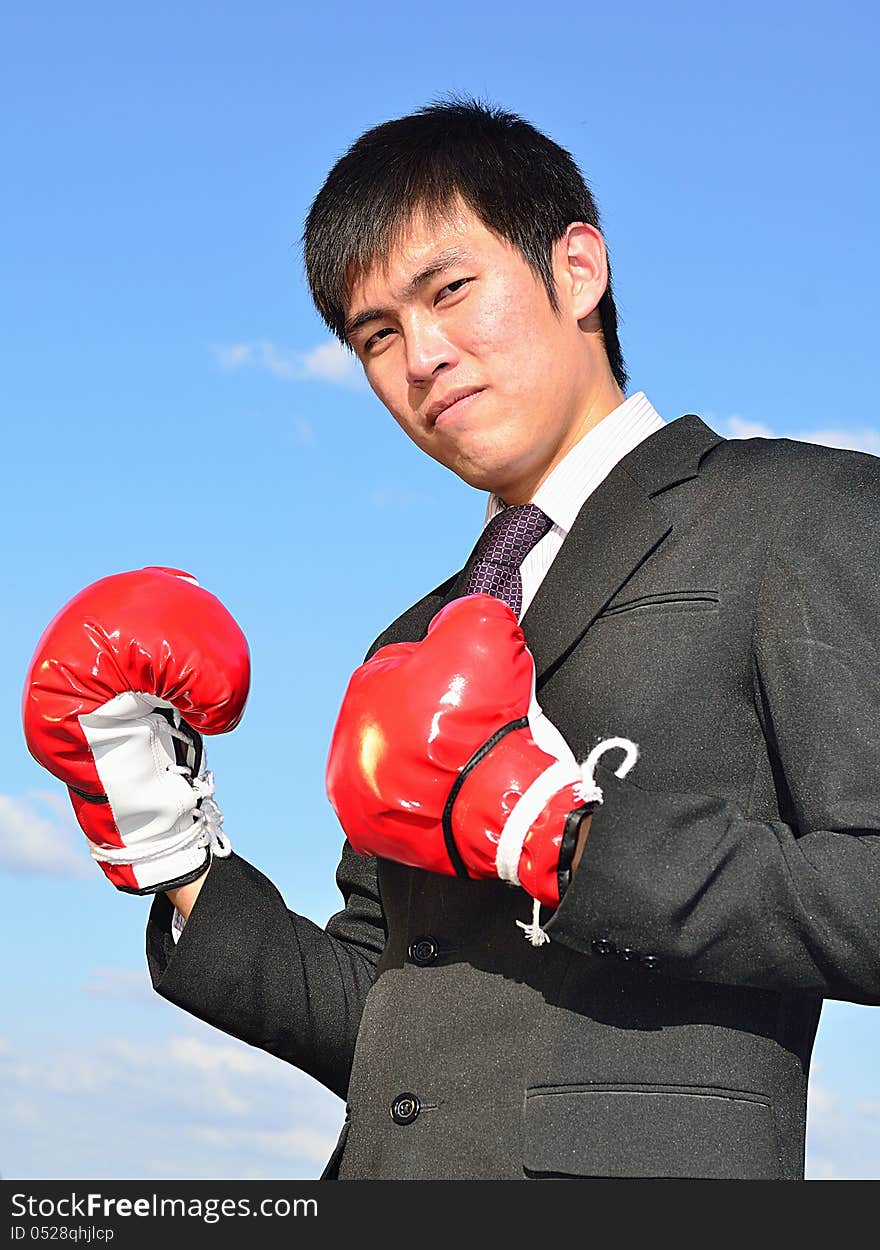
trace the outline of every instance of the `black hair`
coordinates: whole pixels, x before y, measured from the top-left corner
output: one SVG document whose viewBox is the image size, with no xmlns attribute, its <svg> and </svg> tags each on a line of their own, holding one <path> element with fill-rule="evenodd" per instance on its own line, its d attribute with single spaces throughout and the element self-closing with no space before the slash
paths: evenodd
<svg viewBox="0 0 880 1250">
<path fill-rule="evenodd" d="M 474 99 L 452 97 L 435 101 L 410 115 L 374 126 L 359 137 L 330 170 L 308 213 L 302 238 L 306 277 L 316 309 L 329 328 L 346 346 L 346 307 L 352 275 L 366 271 L 380 256 L 388 255 L 418 212 L 433 220 L 448 217 L 460 199 L 486 227 L 516 248 L 545 286 L 553 311 L 559 312 L 552 266 L 553 246 L 572 222 L 583 221 L 600 230 L 599 213 L 590 189 L 570 153 L 515 114 Z M 613 296 L 609 261 L 608 284 L 598 306 L 605 349 L 612 372 L 621 390 L 626 390 L 627 374 L 618 336 L 618 316 Z"/>
</svg>

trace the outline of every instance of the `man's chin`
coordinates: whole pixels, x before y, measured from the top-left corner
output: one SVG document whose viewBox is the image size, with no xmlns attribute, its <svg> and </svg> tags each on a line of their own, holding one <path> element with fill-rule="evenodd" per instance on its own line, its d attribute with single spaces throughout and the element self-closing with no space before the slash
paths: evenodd
<svg viewBox="0 0 880 1250">
<path fill-rule="evenodd" d="M 521 464 L 512 463 L 508 447 L 480 444 L 478 432 L 474 431 L 469 436 L 463 435 L 454 443 L 449 439 L 436 440 L 419 444 L 430 456 L 474 489 L 497 494 L 507 502 L 511 502 L 505 492 L 517 492 L 529 474 Z"/>
<path fill-rule="evenodd" d="M 468 485 L 477 490 L 495 494 L 507 503 L 518 502 L 513 496 L 522 493 L 516 474 L 512 473 L 506 465 L 486 464 L 485 462 L 477 463 L 468 460 L 446 466 Z"/>
</svg>

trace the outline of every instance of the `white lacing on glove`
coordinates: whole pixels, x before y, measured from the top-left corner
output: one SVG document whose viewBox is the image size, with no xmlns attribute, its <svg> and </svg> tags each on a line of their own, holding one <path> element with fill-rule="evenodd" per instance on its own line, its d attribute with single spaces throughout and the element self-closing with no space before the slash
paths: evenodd
<svg viewBox="0 0 880 1250">
<path fill-rule="evenodd" d="M 614 770 L 617 777 L 624 778 L 638 759 L 638 748 L 631 740 L 619 737 L 604 739 L 594 747 L 581 765 L 576 762 L 573 755 L 559 760 L 536 779 L 515 805 L 502 830 L 496 851 L 496 868 L 500 879 L 519 886 L 518 868 L 525 839 L 531 827 L 551 798 L 562 789 L 573 784 L 576 798 L 580 803 L 603 803 L 603 794 L 593 777 L 595 765 L 608 750 L 621 749 L 625 751 L 624 761 Z M 551 941 L 539 923 L 540 901 L 535 899 L 531 925 L 521 921 L 516 922 L 532 945 L 539 946 Z"/>
<path fill-rule="evenodd" d="M 173 836 L 163 835 L 143 840 L 137 847 L 117 848 L 104 844 L 99 847 L 90 842 L 90 855 L 95 861 L 119 865 L 136 865 L 162 858 L 179 851 L 208 847 L 216 857 L 225 858 L 231 854 L 232 846 L 229 837 L 222 832 L 223 814 L 213 797 L 215 786 L 212 772 L 206 772 L 190 782 L 200 801 L 192 826 Z M 168 770 L 186 776 L 191 771 L 182 766 L 168 766 Z"/>
<path fill-rule="evenodd" d="M 223 815 L 214 797 L 214 774 L 206 770 L 203 746 L 200 773 L 193 778 L 191 766 L 170 762 L 174 757 L 172 738 L 193 749 L 193 737 L 180 729 L 181 715 L 173 708 L 174 725 L 154 709 L 171 709 L 171 705 L 154 697 L 132 694 L 117 697 L 91 717 L 81 719 L 97 750 L 96 721 L 109 728 L 112 750 L 101 757 L 99 769 L 116 820 L 138 829 L 134 837 L 129 836 L 125 846 L 90 843 L 90 855 L 96 862 L 136 867 L 206 848 L 211 854 L 224 859 L 233 851 L 229 837 L 222 832 Z M 168 773 L 185 779 L 186 787 L 178 783 L 172 794 L 161 780 Z M 138 717 L 129 715 L 134 710 L 147 713 Z M 149 788 L 142 786 L 145 777 Z"/>
</svg>

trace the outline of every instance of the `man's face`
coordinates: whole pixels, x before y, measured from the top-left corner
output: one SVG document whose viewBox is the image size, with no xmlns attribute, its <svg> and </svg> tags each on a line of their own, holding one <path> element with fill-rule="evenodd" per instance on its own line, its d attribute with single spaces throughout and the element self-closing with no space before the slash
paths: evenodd
<svg viewBox="0 0 880 1250">
<path fill-rule="evenodd" d="M 525 502 L 583 431 L 594 378 L 565 271 L 566 243 L 557 244 L 555 259 L 561 308 L 559 317 L 552 311 L 546 290 L 519 252 L 491 232 L 464 206 L 451 220 L 433 224 L 416 218 L 385 266 L 376 265 L 353 282 L 347 313 L 347 332 L 373 390 L 413 442 L 476 488 L 495 492 L 508 503 Z"/>
</svg>

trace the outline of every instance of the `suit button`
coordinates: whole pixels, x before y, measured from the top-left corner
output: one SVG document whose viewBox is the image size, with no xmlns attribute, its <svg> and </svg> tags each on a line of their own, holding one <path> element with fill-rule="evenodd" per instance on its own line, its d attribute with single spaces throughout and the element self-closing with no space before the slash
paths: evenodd
<svg viewBox="0 0 880 1250">
<path fill-rule="evenodd" d="M 639 961 L 641 966 L 647 970 L 655 970 L 660 964 L 660 957 L 652 954 L 645 954 L 640 957 Z"/>
<path fill-rule="evenodd" d="M 422 937 L 413 941 L 408 948 L 409 956 L 412 962 L 419 966 L 425 966 L 431 964 L 437 958 L 439 951 L 438 942 L 432 937 Z"/>
<path fill-rule="evenodd" d="M 616 948 L 612 942 L 608 939 L 603 937 L 592 938 L 591 947 L 594 954 L 602 957 L 614 954 L 616 953 Z"/>
<path fill-rule="evenodd" d="M 639 953 L 633 949 L 627 947 L 619 950 L 618 954 L 620 958 L 626 961 L 631 961 L 639 959 Z"/>
<path fill-rule="evenodd" d="M 414 1121 L 419 1114 L 421 1105 L 417 1096 L 411 1093 L 402 1093 L 395 1098 L 391 1107 L 391 1116 L 396 1124 L 405 1125 Z"/>
</svg>

